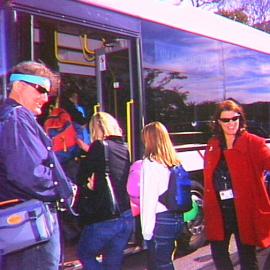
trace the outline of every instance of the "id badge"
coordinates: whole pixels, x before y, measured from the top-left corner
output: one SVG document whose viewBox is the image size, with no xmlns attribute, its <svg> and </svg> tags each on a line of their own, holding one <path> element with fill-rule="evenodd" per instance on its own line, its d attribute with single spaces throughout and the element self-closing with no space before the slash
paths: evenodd
<svg viewBox="0 0 270 270">
<path fill-rule="evenodd" d="M 223 190 L 219 192 L 220 196 L 220 199 L 223 200 L 231 199 L 235 196 L 233 196 L 233 192 L 232 189 L 226 189 L 228 190 Z"/>
</svg>

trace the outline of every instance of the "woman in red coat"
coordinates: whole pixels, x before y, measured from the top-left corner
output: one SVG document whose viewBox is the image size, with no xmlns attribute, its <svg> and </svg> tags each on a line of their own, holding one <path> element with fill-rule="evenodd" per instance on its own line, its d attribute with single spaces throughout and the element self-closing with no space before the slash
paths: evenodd
<svg viewBox="0 0 270 270">
<path fill-rule="evenodd" d="M 204 181 L 205 188 L 204 203 L 204 212 L 205 216 L 207 237 L 210 242 L 211 251 L 215 265 L 218 270 L 229 270 L 234 269 L 228 251 L 231 234 L 234 234 L 236 241 L 241 266 L 241 270 L 251 270 L 258 269 L 258 265 L 256 257 L 256 246 L 265 247 L 270 247 L 270 201 L 264 183 L 264 174 L 265 170 L 270 170 L 270 150 L 265 143 L 264 139 L 250 133 L 245 130 L 245 119 L 243 111 L 241 107 L 233 101 L 227 100 L 219 104 L 215 116 L 214 133 L 214 137 L 209 140 L 205 156 Z"/>
</svg>

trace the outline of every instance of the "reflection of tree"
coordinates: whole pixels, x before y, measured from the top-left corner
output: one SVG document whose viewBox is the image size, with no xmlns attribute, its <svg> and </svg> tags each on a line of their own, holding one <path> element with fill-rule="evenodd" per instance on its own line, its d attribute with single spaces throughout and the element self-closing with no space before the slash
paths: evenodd
<svg viewBox="0 0 270 270">
<path fill-rule="evenodd" d="M 183 90 L 181 80 L 188 78 L 177 72 L 163 71 L 155 69 L 145 69 L 146 95 L 146 102 L 147 122 L 154 121 L 160 121 L 166 125 L 170 132 L 191 131 L 204 131 L 209 129 L 208 124 L 214 112 L 215 106 L 215 102 L 210 102 L 206 101 L 200 104 L 187 103 L 187 100 L 189 92 Z M 176 87 L 171 85 L 181 85 Z M 173 84 L 174 80 L 178 82 Z"/>
<path fill-rule="evenodd" d="M 187 122 L 189 117 L 188 108 L 186 103 L 188 92 L 186 91 L 178 91 L 183 87 L 168 89 L 168 85 L 174 80 L 182 80 L 188 77 L 184 76 L 177 72 L 164 72 L 156 69 L 150 70 L 150 69 L 146 71 L 145 81 L 146 83 L 146 107 L 148 122 L 153 121 L 159 121 L 165 124 L 170 131 L 177 131 L 180 122 Z"/>
<path fill-rule="evenodd" d="M 214 101 L 206 101 L 194 106 L 196 107 L 196 113 L 197 114 L 196 121 L 208 121 L 212 119 L 216 109 L 216 102 Z M 208 95 L 207 98 L 209 98 Z"/>
<path fill-rule="evenodd" d="M 200 7 L 211 10 L 216 10 L 216 13 L 237 21 L 254 26 L 260 29 L 265 31 L 262 25 L 257 25 L 262 24 L 269 19 L 270 11 L 270 0 L 248 0 L 250 1 L 244 0 L 235 1 L 227 0 L 190 0 L 193 6 Z"/>
<path fill-rule="evenodd" d="M 187 78 L 179 73 L 166 71 L 146 69 L 145 72 L 145 80 L 146 119 L 146 123 L 153 121 L 160 121 L 165 124 L 169 131 L 170 132 L 177 132 L 188 131 L 186 132 L 198 131 L 204 133 L 199 135 L 193 134 L 188 137 L 179 136 L 174 134 L 173 139 L 174 143 L 205 143 L 211 135 L 210 127 L 216 107 L 216 102 L 221 100 L 211 100 L 211 95 L 207 91 L 205 94 L 205 100 L 198 104 L 197 103 L 187 103 L 189 92 L 184 91 L 182 80 Z M 270 102 L 256 102 L 249 104 L 242 104 L 243 108 L 246 113 L 247 122 L 249 131 L 263 137 L 268 137 L 270 133 Z M 173 80 L 177 80 L 177 83 L 172 84 Z M 178 87 L 172 87 L 172 85 L 181 85 Z"/>
<path fill-rule="evenodd" d="M 170 131 L 176 131 L 179 124 L 179 122 L 187 122 L 186 115 L 187 117 L 188 108 L 184 101 L 186 98 L 186 93 L 180 93 L 169 90 L 163 90 L 155 88 L 156 89 L 148 89 L 147 101 L 146 101 L 148 120 L 151 121 L 157 120 L 162 122 L 168 127 Z"/>
<path fill-rule="evenodd" d="M 270 132 L 270 119 L 269 121 L 270 115 L 270 103 L 268 102 L 254 102 L 256 103 L 248 104 L 242 104 L 245 114 L 246 114 L 246 118 L 248 122 L 248 126 L 249 126 L 253 129 L 253 133 L 255 133 L 258 135 L 263 136 L 265 135 L 260 134 L 263 129 L 268 136 L 269 136 Z M 256 129 L 256 132 L 254 132 L 254 129 Z"/>
<path fill-rule="evenodd" d="M 183 75 L 182 76 L 179 72 L 169 71 L 163 71 L 156 69 L 146 69 L 146 74 L 147 72 L 145 79 L 146 83 L 149 87 L 153 87 L 158 79 L 158 88 L 162 89 L 160 90 L 165 90 L 168 84 L 173 80 L 180 80 L 187 79 L 187 76 Z"/>
</svg>

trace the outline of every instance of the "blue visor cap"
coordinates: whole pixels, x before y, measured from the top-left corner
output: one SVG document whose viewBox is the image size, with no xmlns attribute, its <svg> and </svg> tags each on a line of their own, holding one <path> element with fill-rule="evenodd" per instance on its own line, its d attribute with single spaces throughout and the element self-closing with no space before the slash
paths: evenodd
<svg viewBox="0 0 270 270">
<path fill-rule="evenodd" d="M 51 87 L 51 83 L 49 79 L 40 76 L 24 74 L 12 74 L 10 78 L 10 82 L 19 81 L 23 81 L 38 85 L 45 89 L 48 93 L 49 92 Z"/>
</svg>

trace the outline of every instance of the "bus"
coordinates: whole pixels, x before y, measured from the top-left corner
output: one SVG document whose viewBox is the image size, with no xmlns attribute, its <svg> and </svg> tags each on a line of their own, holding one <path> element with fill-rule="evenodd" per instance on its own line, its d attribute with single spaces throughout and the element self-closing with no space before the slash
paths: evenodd
<svg viewBox="0 0 270 270">
<path fill-rule="evenodd" d="M 12 66 L 23 60 L 32 60 L 41 61 L 49 66 L 61 78 L 59 92 L 51 98 L 52 105 L 56 96 L 69 89 L 75 89 L 80 92 L 81 104 L 89 115 L 99 110 L 109 112 L 117 118 L 123 128 L 133 161 L 141 158 L 143 153 L 140 132 L 144 125 L 152 121 L 160 121 L 166 125 L 183 165 L 190 174 L 193 181 L 192 198 L 196 207 L 196 215 L 186 220 L 186 226 L 182 242 L 190 249 L 196 249 L 205 243 L 203 211 L 203 157 L 207 141 L 211 135 L 210 124 L 216 103 L 227 98 L 232 98 L 242 104 L 247 114 L 248 129 L 268 139 L 270 128 L 270 35 L 264 32 L 206 11 L 191 7 L 176 6 L 164 1 L 146 0 L 52 0 L 48 1 L 32 0 L 0 0 L 0 101 L 5 100 L 8 92 L 8 74 Z M 41 125 L 46 117 L 46 112 L 40 120 Z"/>
</svg>

